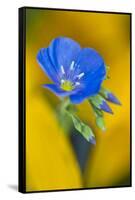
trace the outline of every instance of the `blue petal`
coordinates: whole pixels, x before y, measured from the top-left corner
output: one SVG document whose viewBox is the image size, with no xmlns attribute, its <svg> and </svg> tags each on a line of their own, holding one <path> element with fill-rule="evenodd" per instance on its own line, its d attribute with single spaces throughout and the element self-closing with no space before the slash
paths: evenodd
<svg viewBox="0 0 135 200">
<path fill-rule="evenodd" d="M 77 90 L 67 91 L 65 91 L 58 87 L 57 85 L 53 84 L 45 84 L 42 86 L 48 89 L 52 92 L 56 94 L 58 96 L 62 96 L 63 97 L 68 96 L 77 92 Z"/>
<path fill-rule="evenodd" d="M 81 49 L 80 45 L 76 42 L 73 40 L 69 38 L 63 37 L 59 37 L 55 39 L 54 39 L 51 43 L 49 47 L 49 55 L 53 64 L 54 65 L 55 65 L 61 75 L 61 68 L 59 67 L 63 66 L 65 71 L 65 73 L 67 73 L 69 69 L 72 62 L 76 60 L 79 53 Z"/>
<path fill-rule="evenodd" d="M 100 70 L 101 75 L 104 76 L 105 76 L 106 70 L 103 58 L 101 56 L 97 51 L 91 48 L 83 48 L 80 52 L 77 59 L 76 64 L 79 67 L 75 68 L 78 70 L 79 68 L 80 72 L 79 70 L 80 74 L 82 72 L 86 75 L 88 73 L 92 75 L 96 73 L 96 72 Z M 85 76 L 83 76 L 83 78 L 81 80 L 85 79 Z"/>
<path fill-rule="evenodd" d="M 95 50 L 88 48 L 83 48 L 79 54 L 77 62 L 78 67 L 75 69 L 77 72 L 78 73 L 74 75 L 74 81 L 77 81 L 76 76 L 77 78 L 79 74 L 84 73 L 84 74 L 80 79 L 79 81 L 83 87 L 82 87 L 81 91 L 77 94 L 69 96 L 73 104 L 74 103 L 81 103 L 84 99 L 89 97 L 93 95 L 95 95 L 99 92 L 102 82 L 103 81 L 105 77 L 106 71 L 105 65 L 103 59 Z"/>
<path fill-rule="evenodd" d="M 78 58 L 76 64 L 78 67 L 75 68 L 77 74 L 73 76 L 75 77 L 79 76 L 77 75 L 83 73 L 83 75 L 80 79 L 79 82 L 87 86 L 88 85 L 94 81 L 95 83 L 95 80 L 104 80 L 105 78 L 106 73 L 106 69 L 103 58 L 100 56 L 98 52 L 93 49 L 89 48 L 86 48 L 82 49 L 78 56 Z"/>
<path fill-rule="evenodd" d="M 102 81 L 100 79 L 99 81 L 95 81 L 95 84 L 92 85 L 92 84 L 86 88 L 79 89 L 81 90 L 79 91 L 75 94 L 71 94 L 70 97 L 70 99 L 73 104 L 77 104 L 81 103 L 84 99 L 97 94 L 99 92 Z"/>
<path fill-rule="evenodd" d="M 89 139 L 89 142 L 92 144 L 96 145 L 96 142 L 95 137 L 91 136 Z"/>
<path fill-rule="evenodd" d="M 102 105 L 101 103 L 100 108 L 101 109 L 106 112 L 113 114 L 112 110 L 111 109 L 107 103 L 105 102 L 107 101 L 102 101 Z"/>
<path fill-rule="evenodd" d="M 58 74 L 55 67 L 51 61 L 48 54 L 48 50 L 47 48 L 44 48 L 40 49 L 37 55 L 37 60 L 43 70 L 47 75 L 50 79 L 56 83 L 59 83 L 59 79 Z"/>
<path fill-rule="evenodd" d="M 121 105 L 121 103 L 116 97 L 115 95 L 114 97 L 114 93 L 113 95 L 110 91 L 107 95 L 107 100 L 111 102 L 116 104 Z"/>
</svg>

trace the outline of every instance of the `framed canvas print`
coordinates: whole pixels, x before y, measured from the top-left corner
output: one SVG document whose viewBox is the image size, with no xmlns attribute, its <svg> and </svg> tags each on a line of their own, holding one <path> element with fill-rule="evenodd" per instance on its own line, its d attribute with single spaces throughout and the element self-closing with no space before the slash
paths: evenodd
<svg viewBox="0 0 135 200">
<path fill-rule="evenodd" d="M 121 187 L 127 187 L 131 186 L 131 13 L 103 12 L 59 9 L 27 7 L 19 8 L 19 191 L 24 193 L 29 192 L 56 191 L 67 190 L 90 189 Z"/>
</svg>

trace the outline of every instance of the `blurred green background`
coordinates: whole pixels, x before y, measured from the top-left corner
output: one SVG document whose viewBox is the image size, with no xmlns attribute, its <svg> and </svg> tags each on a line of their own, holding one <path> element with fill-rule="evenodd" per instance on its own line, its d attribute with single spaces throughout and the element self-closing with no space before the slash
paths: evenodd
<svg viewBox="0 0 135 200">
<path fill-rule="evenodd" d="M 26 191 L 50 190 L 84 188 L 105 187 L 130 185 L 130 15 L 124 14 L 116 14 L 85 12 L 62 11 L 26 8 L 26 13 Z M 41 85 L 50 81 L 41 69 L 37 63 L 36 58 L 37 53 L 40 48 L 48 46 L 51 40 L 59 36 L 70 37 L 79 42 L 82 47 L 91 47 L 100 52 L 104 59 L 106 64 L 111 67 L 109 74 L 111 78 L 104 83 L 105 87 L 113 91 L 122 103 L 121 108 L 110 104 L 114 112 L 113 116 L 105 114 L 105 118 L 107 129 L 105 134 L 96 127 L 92 111 L 88 103 L 85 101 L 78 106 L 80 118 L 85 122 L 91 126 L 95 133 L 97 142 L 95 146 L 89 144 L 72 129 L 72 136 L 68 136 L 59 123 L 56 113 L 57 107 L 60 101 L 54 94 L 41 87 Z"/>
</svg>

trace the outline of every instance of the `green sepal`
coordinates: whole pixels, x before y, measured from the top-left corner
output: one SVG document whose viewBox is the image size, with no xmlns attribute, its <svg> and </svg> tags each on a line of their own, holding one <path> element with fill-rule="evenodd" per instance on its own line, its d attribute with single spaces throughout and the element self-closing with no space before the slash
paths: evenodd
<svg viewBox="0 0 135 200">
<path fill-rule="evenodd" d="M 105 79 L 110 79 L 109 73 L 110 67 L 106 65 L 105 68 L 106 66 L 106 75 Z"/>
<path fill-rule="evenodd" d="M 70 113 L 69 115 L 71 116 L 75 129 L 80 133 L 81 133 L 82 136 L 89 142 L 91 142 L 95 144 L 95 137 L 91 128 L 80 120 L 78 117 Z"/>
<path fill-rule="evenodd" d="M 117 97 L 109 90 L 102 87 L 103 88 L 101 88 L 99 93 L 108 101 L 115 104 L 120 105 L 121 105 L 121 103 Z"/>
<path fill-rule="evenodd" d="M 102 110 L 101 110 L 97 108 L 92 104 L 90 105 L 92 106 L 94 113 L 97 118 L 98 116 L 103 117 L 103 113 Z"/>
<path fill-rule="evenodd" d="M 75 106 L 73 105 L 75 104 L 71 104 L 69 99 L 66 99 L 62 102 L 61 107 L 61 116 L 63 123 L 67 117 L 72 120 L 73 123 L 75 128 L 87 141 L 92 143 L 95 144 L 95 137 L 91 128 L 80 120 L 76 115 L 77 110 Z"/>
<path fill-rule="evenodd" d="M 96 119 L 96 125 L 103 131 L 105 131 L 106 130 L 104 118 L 103 117 L 97 116 Z"/>
<path fill-rule="evenodd" d="M 93 105 L 97 108 L 102 110 L 108 113 L 113 114 L 113 113 L 111 109 L 107 103 L 106 104 L 106 100 L 100 95 L 98 94 L 96 95 L 88 98 L 88 99 L 92 105 Z"/>
<path fill-rule="evenodd" d="M 80 120 L 76 115 L 76 114 L 66 109 L 66 111 L 69 117 L 71 117 L 72 120 L 75 128 L 87 141 L 92 143 L 95 144 L 95 137 L 93 132 L 91 128 Z"/>
<path fill-rule="evenodd" d="M 96 108 L 100 109 L 100 106 L 104 100 L 104 99 L 101 95 L 97 94 L 97 95 L 90 97 L 89 97 L 88 101 L 89 99 L 90 103 L 92 103 Z"/>
<path fill-rule="evenodd" d="M 102 87 L 101 88 L 99 92 L 104 98 L 107 98 L 109 93 L 112 91 L 109 91 L 109 90 Z"/>
<path fill-rule="evenodd" d="M 95 118 L 96 124 L 101 130 L 105 131 L 106 130 L 104 118 L 102 117 L 104 117 L 103 114 L 102 110 L 101 110 L 97 108 L 92 104 L 91 105 L 95 115 L 96 120 Z"/>
</svg>

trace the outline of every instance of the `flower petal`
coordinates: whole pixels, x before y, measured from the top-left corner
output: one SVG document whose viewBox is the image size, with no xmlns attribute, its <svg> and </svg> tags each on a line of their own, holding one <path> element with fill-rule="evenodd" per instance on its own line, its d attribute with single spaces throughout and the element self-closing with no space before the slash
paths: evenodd
<svg viewBox="0 0 135 200">
<path fill-rule="evenodd" d="M 113 114 L 112 110 L 111 109 L 104 98 L 99 94 L 98 94 L 94 96 L 92 96 L 88 99 L 92 106 L 93 104 L 95 108 L 96 107 L 98 109 L 100 109 L 111 114 Z"/>
<path fill-rule="evenodd" d="M 121 103 L 118 99 L 113 93 L 109 92 L 108 92 L 107 96 L 107 100 L 118 105 L 121 105 Z"/>
<path fill-rule="evenodd" d="M 58 96 L 63 96 L 61 97 L 72 95 L 70 94 L 74 94 L 78 91 L 74 90 L 70 91 L 65 91 L 59 88 L 57 85 L 53 84 L 45 84 L 42 86 L 48 89 L 52 92 L 56 94 Z"/>
<path fill-rule="evenodd" d="M 66 73 L 67 73 L 71 65 L 72 61 L 74 61 L 76 60 L 78 55 L 81 50 L 81 48 L 79 44 L 73 40 L 69 38 L 63 37 L 59 37 L 55 39 L 54 39 L 51 43 L 49 47 L 49 55 L 53 64 L 54 65 L 55 65 L 61 75 L 62 71 L 61 73 L 61 67 L 62 65 Z"/>
<path fill-rule="evenodd" d="M 78 69 L 80 73 L 84 73 L 84 76 L 81 78 L 82 82 L 85 78 L 85 75 L 88 73 L 92 75 L 92 76 L 99 71 L 100 71 L 100 73 L 102 77 L 99 78 L 103 78 L 105 76 L 106 70 L 103 58 L 101 56 L 97 51 L 91 48 L 83 48 L 80 52 L 77 59 L 76 64 L 78 67 L 77 66 L 76 70 L 78 73 Z"/>
<path fill-rule="evenodd" d="M 105 102 L 107 101 L 103 101 L 101 105 L 100 104 L 100 109 L 102 109 L 102 110 L 111 114 L 113 114 L 112 110 L 111 109 L 107 103 Z"/>
<path fill-rule="evenodd" d="M 121 105 L 121 103 L 115 95 L 110 91 L 109 90 L 102 87 L 100 91 L 100 93 L 104 98 L 113 103 L 119 105 Z"/>
<path fill-rule="evenodd" d="M 95 81 L 95 83 L 93 84 L 88 85 L 90 86 L 83 88 L 79 88 L 82 89 L 75 94 L 71 94 L 70 96 L 70 99 L 73 104 L 77 104 L 81 103 L 84 99 L 89 97 L 90 96 L 95 95 L 99 92 L 102 81 L 103 80 L 98 80 L 100 81 Z"/>
<path fill-rule="evenodd" d="M 51 61 L 48 53 L 48 49 L 47 48 L 43 48 L 41 49 L 40 49 L 37 55 L 37 60 L 43 70 L 47 75 L 50 79 L 56 83 L 60 82 L 59 81 L 59 79 L 57 71 L 55 67 Z"/>
<path fill-rule="evenodd" d="M 96 145 L 96 142 L 95 137 L 91 136 L 89 139 L 89 142 L 95 145 Z"/>
<path fill-rule="evenodd" d="M 105 65 L 102 57 L 93 49 L 87 48 L 83 48 L 85 49 L 82 49 L 78 56 L 77 63 L 76 73 L 74 76 L 74 78 L 79 77 L 79 81 L 81 83 L 82 87 L 81 91 L 77 94 L 69 96 L 72 102 L 73 103 L 81 103 L 84 99 L 89 97 L 90 96 L 95 95 L 99 92 L 102 82 L 103 81 L 105 77 L 106 71 Z M 83 75 L 82 77 L 81 75 L 82 73 Z M 81 76 L 80 78 L 79 75 Z"/>
</svg>

